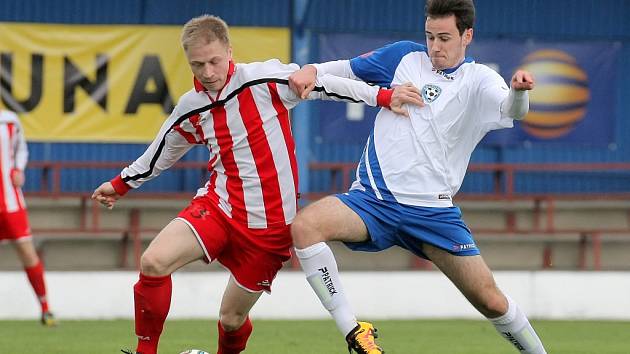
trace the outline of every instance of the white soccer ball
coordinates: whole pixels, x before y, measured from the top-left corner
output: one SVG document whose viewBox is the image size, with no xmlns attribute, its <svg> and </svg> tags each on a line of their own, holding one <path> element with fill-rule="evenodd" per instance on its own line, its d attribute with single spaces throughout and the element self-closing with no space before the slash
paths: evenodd
<svg viewBox="0 0 630 354">
<path fill-rule="evenodd" d="M 192 349 L 191 350 L 187 350 L 179 354 L 210 354 L 207 352 L 202 350 Z"/>
</svg>

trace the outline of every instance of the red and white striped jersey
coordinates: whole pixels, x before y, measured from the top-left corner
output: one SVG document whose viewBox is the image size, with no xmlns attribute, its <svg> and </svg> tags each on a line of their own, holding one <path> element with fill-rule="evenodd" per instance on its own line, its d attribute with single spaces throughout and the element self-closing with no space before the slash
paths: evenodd
<svg viewBox="0 0 630 354">
<path fill-rule="evenodd" d="M 21 124 L 17 115 L 13 112 L 0 110 L 0 212 L 15 212 L 27 208 L 20 187 L 14 187 L 12 180 L 12 175 L 16 169 L 23 171 L 26 166 L 28 157 L 28 151 Z"/>
<path fill-rule="evenodd" d="M 203 188 L 198 190 L 197 196 L 208 196 L 233 220 L 256 229 L 290 224 L 296 215 L 298 176 L 294 141 L 291 130 L 288 111 L 299 103 L 300 99 L 288 87 L 288 76 L 300 67 L 295 64 L 284 64 L 274 59 L 269 61 L 244 64 L 231 64 L 226 86 L 214 97 L 195 79 L 195 87 L 181 97 L 169 118 L 165 121 L 156 138 L 142 156 L 122 171 L 119 177 L 112 180 L 115 188 L 119 193 L 125 193 L 125 187 L 137 188 L 144 182 L 157 176 L 164 170 L 170 167 L 194 145 L 205 145 L 210 153 L 208 168 L 211 173 L 210 179 Z M 390 103 L 381 103 L 383 94 L 379 96 L 379 88 L 358 81 L 328 76 L 318 78 L 315 90 L 310 94 L 309 99 L 321 99 L 361 101 L 373 106 L 377 106 L 377 95 L 382 106 Z M 128 186 L 120 184 L 121 178 Z"/>
</svg>

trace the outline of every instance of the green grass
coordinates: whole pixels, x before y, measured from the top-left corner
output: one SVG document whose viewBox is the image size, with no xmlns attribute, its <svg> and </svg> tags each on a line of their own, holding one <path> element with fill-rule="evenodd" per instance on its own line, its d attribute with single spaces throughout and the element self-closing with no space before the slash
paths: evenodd
<svg viewBox="0 0 630 354">
<path fill-rule="evenodd" d="M 35 321 L 0 321 L 0 353 L 15 354 L 109 354 L 120 353 L 120 348 L 135 348 L 132 320 L 111 321 L 63 321 L 58 328 L 44 328 Z M 389 354 L 509 354 L 517 352 L 497 334 L 492 326 L 484 321 L 458 320 L 417 320 L 413 321 L 374 321 L 382 337 L 379 341 Z M 346 353 L 344 342 L 332 321 L 274 321 L 254 320 L 254 333 L 249 342 L 246 354 L 309 354 Z M 544 342 L 549 354 L 630 354 L 628 341 L 630 330 L 630 322 L 560 321 L 535 321 L 534 325 Z M 167 322 L 161 341 L 160 354 L 177 354 L 186 349 L 201 349 L 216 353 L 216 320 L 172 320 Z"/>
</svg>

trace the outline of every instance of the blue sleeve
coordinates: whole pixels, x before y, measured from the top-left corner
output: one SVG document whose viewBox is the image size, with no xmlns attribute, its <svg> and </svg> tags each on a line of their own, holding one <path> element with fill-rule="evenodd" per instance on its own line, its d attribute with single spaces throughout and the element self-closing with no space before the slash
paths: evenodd
<svg viewBox="0 0 630 354">
<path fill-rule="evenodd" d="M 406 55 L 412 52 L 427 51 L 427 47 L 423 45 L 410 41 L 399 41 L 385 46 L 379 49 L 354 58 L 350 60 L 351 69 L 356 76 L 365 82 L 383 87 L 390 87 L 395 72 L 402 58 Z"/>
</svg>

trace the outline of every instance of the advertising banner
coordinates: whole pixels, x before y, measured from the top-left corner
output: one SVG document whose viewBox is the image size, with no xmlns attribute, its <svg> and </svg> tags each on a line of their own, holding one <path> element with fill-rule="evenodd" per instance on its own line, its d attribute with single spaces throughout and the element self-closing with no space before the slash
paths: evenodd
<svg viewBox="0 0 630 354">
<path fill-rule="evenodd" d="M 532 141 L 604 146 L 614 142 L 616 116 L 614 90 L 621 44 L 612 41 L 590 42 L 545 42 L 475 39 L 466 54 L 477 62 L 488 65 L 501 74 L 508 84 L 515 69 L 522 68 L 532 72 L 538 85 L 530 93 L 530 110 L 524 121 L 516 123 L 514 128 L 491 132 L 482 143 L 486 144 L 509 145 Z M 323 141 L 365 141 L 372 127 L 374 116 L 378 110 L 367 107 L 361 108 L 339 104 L 335 105 L 321 105 L 320 133 Z M 319 61 L 346 59 L 374 50 L 388 43 L 403 39 L 349 34 L 322 34 L 319 41 L 320 53 Z M 409 38 L 422 44 L 425 38 Z"/>
<path fill-rule="evenodd" d="M 180 44 L 181 26 L 76 25 L 0 23 L 0 108 L 16 111 L 20 116 L 29 141 L 122 142 L 147 142 L 151 140 L 181 95 L 192 88 L 192 75 Z M 274 58 L 287 62 L 290 56 L 290 32 L 285 28 L 232 27 L 230 31 L 234 57 L 237 62 L 259 61 Z"/>
</svg>

